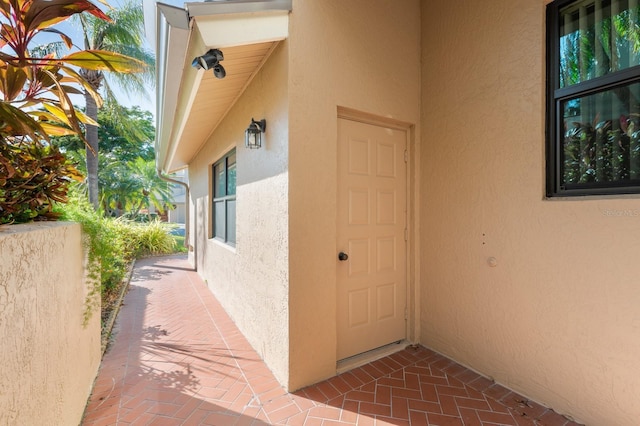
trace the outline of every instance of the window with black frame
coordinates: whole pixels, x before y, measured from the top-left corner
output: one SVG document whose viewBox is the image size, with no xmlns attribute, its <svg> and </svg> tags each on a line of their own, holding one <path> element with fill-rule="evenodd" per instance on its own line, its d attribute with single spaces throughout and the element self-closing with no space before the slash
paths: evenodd
<svg viewBox="0 0 640 426">
<path fill-rule="evenodd" d="M 212 223 L 212 237 L 230 245 L 235 246 L 236 240 L 236 152 L 235 148 L 212 166 L 213 184 Z"/>
<path fill-rule="evenodd" d="M 575 196 L 613 194 L 640 193 L 640 17 L 639 0 L 557 0 L 547 5 L 547 196 Z"/>
</svg>

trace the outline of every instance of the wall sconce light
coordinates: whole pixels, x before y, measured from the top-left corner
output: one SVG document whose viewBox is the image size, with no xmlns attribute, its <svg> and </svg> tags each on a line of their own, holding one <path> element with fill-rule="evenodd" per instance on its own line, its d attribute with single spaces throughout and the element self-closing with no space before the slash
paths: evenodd
<svg viewBox="0 0 640 426">
<path fill-rule="evenodd" d="M 213 69 L 214 76 L 219 79 L 223 79 L 226 75 L 226 71 L 220 63 L 224 58 L 222 51 L 218 49 L 211 49 L 204 54 L 204 55 L 194 58 L 192 62 L 192 67 L 206 70 Z"/>
<path fill-rule="evenodd" d="M 262 135 L 266 129 L 266 120 L 264 119 L 256 121 L 252 118 L 249 126 L 245 132 L 245 146 L 250 149 L 257 149 L 261 147 L 262 143 Z"/>
</svg>

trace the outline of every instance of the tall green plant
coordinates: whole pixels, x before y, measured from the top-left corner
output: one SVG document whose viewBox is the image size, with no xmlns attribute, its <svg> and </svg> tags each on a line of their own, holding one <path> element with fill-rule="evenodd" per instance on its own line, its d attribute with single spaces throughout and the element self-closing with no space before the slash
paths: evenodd
<svg viewBox="0 0 640 426">
<path fill-rule="evenodd" d="M 77 222 L 81 224 L 83 231 L 83 240 L 88 253 L 87 266 L 87 278 L 91 289 L 85 300 L 85 322 L 89 319 L 95 310 L 99 308 L 101 299 L 104 300 L 106 296 L 116 289 L 118 285 L 125 275 L 128 263 L 131 257 L 124 240 L 121 236 L 122 232 L 100 213 L 95 211 L 84 195 L 77 190 L 72 190 L 70 200 L 59 212 L 63 220 Z"/>
<path fill-rule="evenodd" d="M 99 175 L 98 173 L 101 207 L 108 215 L 121 216 L 126 213 L 133 214 L 142 207 L 148 207 L 143 191 L 150 195 L 146 196 L 152 204 L 154 199 L 159 200 L 156 205 L 163 209 L 170 199 L 171 194 L 167 182 L 158 178 L 155 168 L 153 146 L 155 131 L 151 113 L 141 110 L 137 107 L 124 107 L 114 108 L 108 100 L 98 114 L 99 131 Z M 84 169 L 84 145 L 78 136 L 64 136 L 52 138 L 68 156 L 78 162 L 78 167 Z M 118 109 L 126 113 L 126 120 L 122 121 Z M 131 124 L 135 128 L 135 132 L 128 131 Z"/>
<path fill-rule="evenodd" d="M 75 133 L 82 136 L 81 122 L 87 125 L 96 125 L 95 121 L 74 108 L 69 95 L 83 92 L 98 105 L 103 101 L 87 80 L 76 71 L 76 67 L 98 71 L 109 70 L 126 73 L 135 73 L 144 70 L 144 63 L 121 54 L 96 49 L 76 51 L 60 57 L 46 49 L 38 56 L 38 50 L 30 49 L 35 37 L 42 32 L 57 35 L 68 48 L 73 45 L 70 37 L 51 27 L 73 16 L 86 12 L 98 20 L 109 21 L 109 17 L 89 0 L 0 0 L 0 149 L 0 174 L 4 179 L 0 191 L 0 223 L 28 220 L 42 215 L 46 218 L 50 213 L 50 205 L 56 201 L 63 201 L 68 181 L 76 176 L 76 170 L 67 165 L 56 149 L 48 144 L 49 135 L 65 135 Z"/>
<path fill-rule="evenodd" d="M 154 160 L 153 146 L 155 135 L 153 117 L 150 112 L 141 110 L 138 106 L 128 107 L 113 105 L 113 100 L 107 99 L 103 107 L 98 112 L 99 158 L 105 158 L 111 161 L 127 162 L 139 157 L 149 160 Z M 75 135 L 54 137 L 52 141 L 59 145 L 64 152 L 81 151 L 84 164 L 84 152 L 85 146 L 81 138 Z M 101 163 L 98 170 L 102 170 Z"/>
<path fill-rule="evenodd" d="M 139 190 L 135 193 L 138 204 L 134 214 L 138 214 L 143 207 L 149 211 L 152 205 L 159 211 L 165 211 L 167 204 L 172 200 L 172 192 L 170 184 L 158 177 L 155 161 L 147 161 L 139 157 L 130 164 L 135 179 L 138 185 Z"/>
<path fill-rule="evenodd" d="M 117 73 L 108 75 L 116 84 L 130 93 L 146 94 L 146 83 L 154 82 L 155 75 L 155 59 L 152 53 L 144 47 L 144 19 L 141 4 L 137 1 L 129 1 L 118 8 L 108 12 L 111 19 L 107 21 L 84 15 L 80 19 L 84 35 L 84 49 L 99 49 L 135 58 L 140 62 L 145 64 L 144 72 L 127 74 Z M 98 159 L 99 147 L 99 141 L 98 128 L 93 124 L 87 124 L 86 129 L 86 138 L 88 142 L 86 153 L 86 162 L 89 198 L 95 209 L 99 207 L 99 163 Z M 108 97 L 112 97 L 111 88 L 106 79 L 107 75 L 103 70 L 88 68 L 83 68 L 81 72 L 83 76 L 91 85 L 91 90 L 85 91 L 86 113 L 93 121 L 97 121 L 100 106 L 91 95 L 91 91 L 99 91 L 104 85 Z M 111 106 L 117 110 L 118 104 L 112 102 Z"/>
<path fill-rule="evenodd" d="M 85 320 L 87 320 L 98 307 L 98 301 L 102 300 L 103 307 L 118 289 L 127 272 L 128 266 L 135 258 L 148 255 L 173 253 L 176 248 L 175 239 L 169 234 L 167 225 L 156 221 L 148 224 L 139 224 L 120 218 L 113 218 L 107 217 L 100 211 L 95 211 L 78 186 L 74 186 L 70 192 L 70 202 L 62 209 L 58 207 L 62 219 L 80 223 L 83 229 L 84 242 L 88 253 L 88 279 L 91 285 L 91 290 L 86 299 Z"/>
</svg>

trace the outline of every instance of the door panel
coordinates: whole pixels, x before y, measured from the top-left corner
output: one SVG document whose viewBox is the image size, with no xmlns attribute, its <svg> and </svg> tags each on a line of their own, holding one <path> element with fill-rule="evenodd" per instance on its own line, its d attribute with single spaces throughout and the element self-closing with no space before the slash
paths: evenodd
<svg viewBox="0 0 640 426">
<path fill-rule="evenodd" d="M 338 359 L 349 357 L 405 338 L 406 274 L 406 243 L 404 238 L 406 225 L 406 166 L 404 153 L 406 148 L 406 132 L 343 119 L 338 119 L 338 225 L 337 252 L 346 252 L 349 258 L 338 263 L 337 273 L 338 345 Z"/>
</svg>

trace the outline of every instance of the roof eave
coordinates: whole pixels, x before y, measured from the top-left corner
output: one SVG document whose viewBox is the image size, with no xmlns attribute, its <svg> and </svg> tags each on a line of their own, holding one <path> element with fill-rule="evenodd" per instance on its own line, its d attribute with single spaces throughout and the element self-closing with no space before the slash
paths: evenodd
<svg viewBox="0 0 640 426">
<path fill-rule="evenodd" d="M 235 46 L 283 39 L 287 37 L 288 27 L 288 14 L 291 10 L 293 0 L 226 0 L 182 3 L 182 7 L 177 6 L 178 2 L 155 4 L 155 17 L 145 1 L 145 15 L 147 36 L 156 50 L 157 60 L 156 123 L 156 139 L 155 143 L 157 168 L 165 172 L 171 172 L 187 166 L 186 162 L 176 156 L 181 141 L 180 137 L 190 111 L 203 71 L 192 70 L 186 58 L 196 49 L 203 50 L 197 54 L 203 54 L 206 48 Z M 194 31 L 199 31 L 199 37 L 194 37 Z M 151 25 L 149 19 L 153 19 L 155 26 Z M 286 15 L 286 21 L 282 21 L 282 15 Z M 254 27 L 257 31 L 246 31 Z"/>
</svg>

